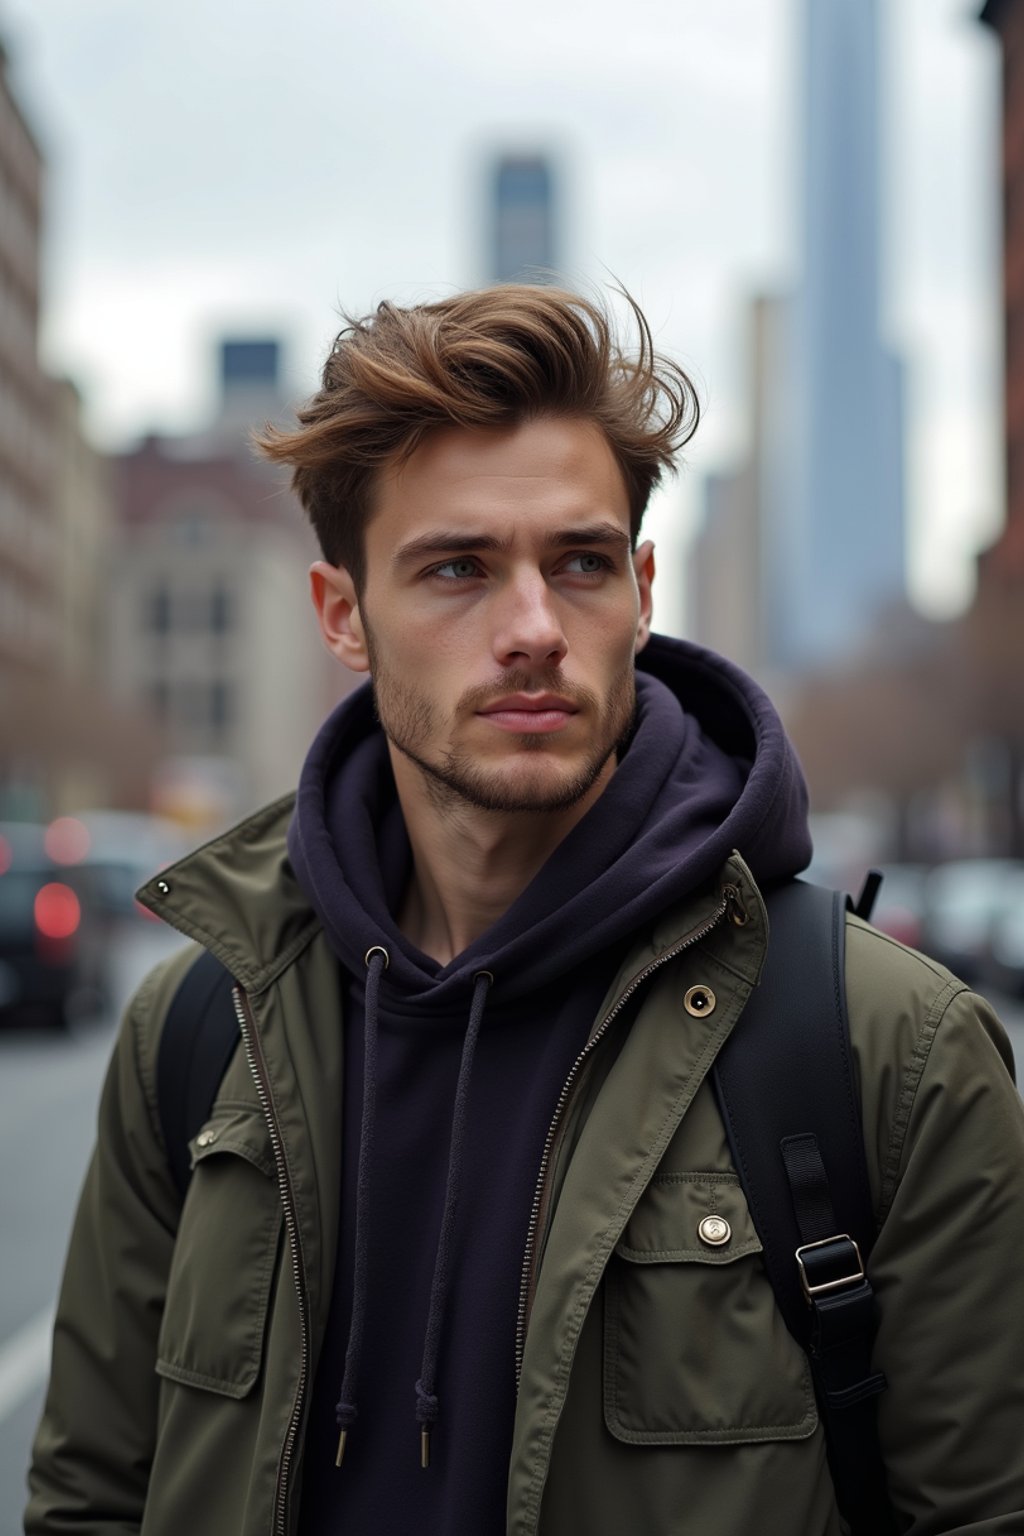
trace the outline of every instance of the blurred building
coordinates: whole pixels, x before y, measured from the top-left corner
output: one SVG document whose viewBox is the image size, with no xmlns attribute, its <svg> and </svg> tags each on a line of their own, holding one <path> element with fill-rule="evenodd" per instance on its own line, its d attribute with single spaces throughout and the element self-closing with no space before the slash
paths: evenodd
<svg viewBox="0 0 1024 1536">
<path fill-rule="evenodd" d="M 78 683 L 100 679 L 106 660 L 104 617 L 107 603 L 107 564 L 112 527 L 110 461 L 87 439 L 82 420 L 82 397 L 73 382 L 63 378 L 50 384 L 51 488 L 57 557 L 54 563 L 61 618 L 58 633 L 61 672 Z"/>
<path fill-rule="evenodd" d="M 763 674 L 772 649 L 767 624 L 771 604 L 767 587 L 770 570 L 763 544 L 770 525 L 769 511 L 782 470 L 779 460 L 785 447 L 784 416 L 788 398 L 779 385 L 790 307 L 783 297 L 758 296 L 749 310 L 750 441 L 742 465 L 734 471 L 709 476 L 706 480 L 704 518 L 688 571 L 688 610 L 693 634 L 704 644 L 729 657 L 752 674 Z"/>
<path fill-rule="evenodd" d="M 877 96 L 878 58 L 876 0 L 810 0 L 805 4 L 802 251 L 802 282 L 790 300 L 757 300 L 753 325 L 753 439 L 748 462 L 709 481 L 703 531 L 694 548 L 693 591 L 716 593 L 736 588 L 731 617 L 752 601 L 754 615 L 740 618 L 742 660 L 761 676 L 798 676 L 840 665 L 868 641 L 880 615 L 904 599 L 903 423 L 901 366 L 883 347 L 879 333 L 880 205 Z M 698 600 L 696 636 L 734 655 L 719 603 L 712 613 Z M 729 526 L 724 533 L 713 525 L 724 516 Z"/>
<path fill-rule="evenodd" d="M 228 337 L 221 339 L 218 347 L 220 394 L 217 414 L 211 426 L 211 434 L 230 443 L 244 437 L 254 426 L 281 417 L 286 405 L 281 378 L 281 347 L 279 339 L 267 337 Z"/>
<path fill-rule="evenodd" d="M 27 793 L 35 778 L 35 736 L 23 736 L 19 726 L 27 703 L 40 693 L 55 668 L 59 639 L 57 590 L 53 577 L 58 550 L 51 498 L 49 388 L 37 358 L 43 161 L 40 149 L 10 87 L 5 51 L 0 44 L 0 732 L 0 781 L 8 797 Z"/>
<path fill-rule="evenodd" d="M 775 567 L 770 628 L 781 665 L 803 672 L 842 660 L 863 643 L 881 614 L 905 597 L 902 365 L 882 346 L 879 329 L 881 283 L 878 0 L 805 0 L 803 272 L 795 299 L 792 341 L 796 449 L 784 504 L 776 505 L 770 539 Z"/>
<path fill-rule="evenodd" d="M 490 250 L 490 277 L 497 282 L 528 282 L 549 281 L 559 264 L 555 175 L 551 160 L 543 154 L 506 154 L 497 159 L 491 171 L 490 202 L 491 233 Z"/>
<path fill-rule="evenodd" d="M 292 787 L 312 736 L 349 678 L 321 647 L 307 593 L 307 568 L 318 553 L 312 534 L 280 471 L 257 459 L 248 443 L 248 429 L 265 421 L 267 404 L 279 406 L 276 344 L 231 341 L 221 347 L 222 407 L 211 429 L 190 438 L 150 438 L 117 460 L 116 489 L 119 529 L 109 607 L 109 671 L 118 695 L 148 704 L 170 747 L 156 786 L 157 808 L 198 824 L 224 821 Z"/>
<path fill-rule="evenodd" d="M 894 854 L 927 860 L 967 854 L 1024 856 L 1024 361 L 1024 0 L 988 0 L 980 15 L 1001 39 L 1003 63 L 1003 248 L 1006 390 L 1006 521 L 999 535 L 978 557 L 976 593 L 969 610 L 955 622 L 933 625 L 899 605 L 880 614 L 868 643 L 841 668 L 804 679 L 788 701 L 787 718 L 819 808 L 832 809 L 869 802 L 886 814 Z"/>
<path fill-rule="evenodd" d="M 104 573 L 110 508 L 103 461 L 85 439 L 78 395 L 70 383 L 49 379 L 37 361 L 44 164 L 39 146 L 15 98 L 3 49 L 0 44 L 0 815 L 36 817 L 94 798 L 138 799 L 158 748 L 144 720 L 113 707 L 102 680 L 101 616 L 105 605 Z"/>
<path fill-rule="evenodd" d="M 1006 520 L 1001 534 L 978 559 L 976 595 L 965 624 L 965 640 L 972 682 L 966 714 L 973 737 L 980 742 L 997 790 L 1003 845 L 1024 859 L 1024 3 L 1020 0 L 988 0 L 980 15 L 1000 39 L 1003 70 L 1002 163 Z"/>
</svg>

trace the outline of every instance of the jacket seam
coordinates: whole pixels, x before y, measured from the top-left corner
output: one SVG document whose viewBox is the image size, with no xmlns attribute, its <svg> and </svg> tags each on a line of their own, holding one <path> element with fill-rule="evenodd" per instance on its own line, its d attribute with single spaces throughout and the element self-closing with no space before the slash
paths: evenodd
<svg viewBox="0 0 1024 1536">
<path fill-rule="evenodd" d="M 168 1152 L 159 1118 L 156 1079 L 156 1064 L 160 1040 L 168 1011 L 164 1009 L 156 1027 L 152 1029 L 152 1021 L 148 1016 L 150 1005 L 158 984 L 163 979 L 164 967 L 159 966 L 151 970 L 136 993 L 131 1010 L 133 1060 L 136 1074 L 142 1088 L 150 1129 L 166 1161 Z M 153 1043 L 153 1049 L 144 1050 L 143 1031 L 146 1035 L 146 1043 Z"/>
<path fill-rule="evenodd" d="M 707 1249 L 687 1248 L 665 1249 L 641 1249 L 620 1243 L 614 1250 L 615 1254 L 634 1264 L 688 1262 L 721 1266 L 735 1260 L 761 1251 L 761 1243 L 755 1238 L 748 1238 L 735 1245 L 730 1244 L 728 1248 L 717 1252 Z"/>
<path fill-rule="evenodd" d="M 273 985 L 313 940 L 322 929 L 319 918 L 313 917 L 285 949 L 279 953 L 271 964 L 254 969 L 240 967 L 237 955 L 233 955 L 218 939 L 198 924 L 189 925 L 188 934 L 217 958 L 233 978 L 251 995 L 259 995 Z"/>
<path fill-rule="evenodd" d="M 894 1114 L 879 1195 L 878 1226 L 884 1222 L 896 1193 L 904 1144 L 917 1094 L 938 1029 L 952 1002 L 969 990 L 964 983 L 951 976 L 932 1001 L 908 1065 Z"/>
</svg>

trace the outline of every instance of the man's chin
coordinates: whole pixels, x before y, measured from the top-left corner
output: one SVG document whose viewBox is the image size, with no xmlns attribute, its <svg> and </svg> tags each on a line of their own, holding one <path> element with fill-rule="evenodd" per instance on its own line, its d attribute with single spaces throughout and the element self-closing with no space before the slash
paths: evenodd
<svg viewBox="0 0 1024 1536">
<path fill-rule="evenodd" d="M 539 738 L 530 736 L 522 738 L 529 748 L 505 763 L 491 765 L 464 761 L 452 756 L 437 764 L 413 757 L 432 793 L 450 805 L 458 801 L 476 809 L 505 814 L 530 813 L 554 813 L 575 807 L 596 789 L 601 789 L 613 770 L 614 753 L 607 753 L 600 761 L 581 764 L 561 761 L 552 753 L 537 752 L 535 744 Z"/>
</svg>

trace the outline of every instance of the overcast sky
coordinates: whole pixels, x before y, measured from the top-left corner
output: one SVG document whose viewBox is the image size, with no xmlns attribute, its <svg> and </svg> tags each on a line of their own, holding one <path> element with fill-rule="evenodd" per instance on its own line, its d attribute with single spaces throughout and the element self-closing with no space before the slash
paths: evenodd
<svg viewBox="0 0 1024 1536">
<path fill-rule="evenodd" d="M 565 270 L 580 283 L 619 277 L 644 304 L 659 341 L 697 374 L 707 414 L 680 483 L 654 511 L 664 570 L 677 559 L 700 505 L 700 476 L 744 451 L 746 298 L 757 289 L 782 290 L 797 280 L 800 144 L 798 35 L 804 0 L 591 0 L 586 8 L 558 0 L 488 6 L 476 0 L 380 0 L 370 4 L 256 0 L 234 7 L 203 0 L 0 0 L 0 20 L 17 89 L 49 160 L 44 357 L 84 388 L 93 435 L 116 448 L 149 428 L 176 430 L 199 425 L 212 404 L 212 348 L 222 331 L 282 334 L 293 395 L 309 393 L 342 309 L 366 310 L 380 298 L 421 299 L 487 280 L 483 188 L 488 157 L 498 148 L 549 149 L 556 153 L 565 205 Z M 938 612 L 966 597 L 970 552 L 1001 520 L 1001 324 L 997 250 L 998 53 L 993 35 L 976 22 L 981 0 L 882 0 L 886 335 L 909 363 L 908 507 L 912 593 Z"/>
</svg>

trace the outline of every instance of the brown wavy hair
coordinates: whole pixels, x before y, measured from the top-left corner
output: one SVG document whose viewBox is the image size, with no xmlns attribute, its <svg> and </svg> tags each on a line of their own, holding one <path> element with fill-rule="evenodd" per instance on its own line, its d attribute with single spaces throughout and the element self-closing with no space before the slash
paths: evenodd
<svg viewBox="0 0 1024 1536">
<path fill-rule="evenodd" d="M 444 427 L 494 428 L 554 414 L 582 418 L 600 425 L 622 471 L 628 491 L 634 547 L 651 492 L 696 429 L 700 412 L 696 390 L 682 367 L 655 351 L 649 324 L 637 303 L 623 291 L 637 335 L 632 349 L 622 344 L 605 306 L 556 287 L 506 284 L 404 309 L 385 301 L 365 318 L 347 317 L 323 369 L 322 387 L 298 413 L 298 428 L 288 431 L 269 425 L 253 441 L 268 459 L 293 466 L 292 485 L 315 529 L 325 560 L 348 569 L 359 592 L 365 580 L 364 526 L 372 510 L 373 479 L 382 466 L 408 458 L 428 432 Z"/>
</svg>

